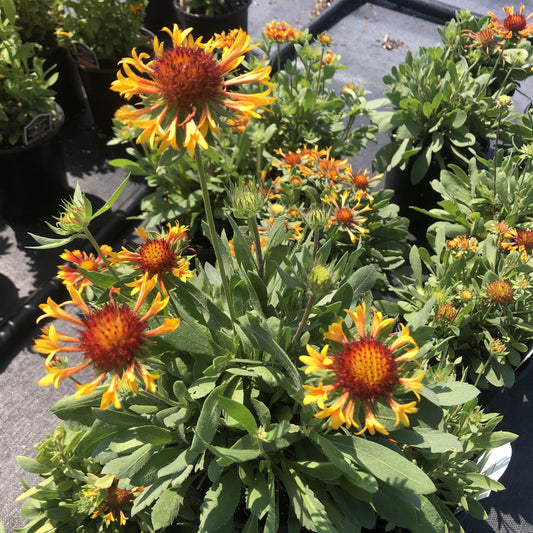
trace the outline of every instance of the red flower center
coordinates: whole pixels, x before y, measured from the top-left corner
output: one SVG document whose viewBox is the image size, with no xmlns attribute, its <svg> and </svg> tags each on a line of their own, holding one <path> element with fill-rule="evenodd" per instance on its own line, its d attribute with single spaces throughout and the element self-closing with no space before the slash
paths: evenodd
<svg viewBox="0 0 533 533">
<path fill-rule="evenodd" d="M 221 69 L 214 58 L 204 50 L 182 46 L 164 51 L 162 55 L 153 61 L 153 81 L 168 105 L 177 104 L 179 108 L 189 109 L 194 106 L 211 99 L 221 92 L 223 78 Z"/>
<path fill-rule="evenodd" d="M 101 309 L 85 318 L 84 323 L 85 328 L 81 333 L 80 337 L 84 358 L 90 360 L 94 367 L 101 372 L 108 372 L 129 365 L 135 358 L 136 353 L 141 349 L 145 342 L 145 334 L 146 324 L 128 306 L 111 304 L 108 303 Z"/>
<path fill-rule="evenodd" d="M 514 32 L 518 32 L 525 29 L 527 24 L 526 18 L 520 14 L 510 14 L 504 19 L 503 24 L 505 28 L 509 31 Z"/>
<path fill-rule="evenodd" d="M 131 491 L 125 489 L 121 489 L 117 487 L 117 483 L 115 481 L 112 486 L 108 489 L 107 494 L 104 500 L 106 507 L 111 511 L 119 509 L 131 501 Z"/>
<path fill-rule="evenodd" d="M 533 230 L 529 229 L 524 230 L 517 231 L 516 239 L 516 243 L 518 247 L 523 247 L 528 252 L 533 250 Z"/>
<path fill-rule="evenodd" d="M 353 215 L 351 210 L 347 208 L 341 208 L 337 211 L 336 215 L 336 219 L 338 223 L 347 225 L 348 224 L 353 220 Z"/>
<path fill-rule="evenodd" d="M 366 189 L 369 183 L 369 180 L 366 175 L 365 175 L 361 173 L 357 173 L 353 175 L 353 182 L 356 188 L 361 189 Z"/>
<path fill-rule="evenodd" d="M 139 251 L 140 257 L 138 261 L 140 267 L 151 276 L 158 274 L 163 274 L 176 267 L 176 263 L 178 257 L 177 253 L 173 251 L 168 243 L 163 240 L 149 240 L 140 246 Z"/>
<path fill-rule="evenodd" d="M 337 382 L 347 391 L 362 401 L 378 399 L 378 397 L 391 395 L 394 386 L 398 383 L 399 379 L 396 362 L 389 348 L 375 339 L 362 339 L 345 345 L 335 359 Z"/>
</svg>

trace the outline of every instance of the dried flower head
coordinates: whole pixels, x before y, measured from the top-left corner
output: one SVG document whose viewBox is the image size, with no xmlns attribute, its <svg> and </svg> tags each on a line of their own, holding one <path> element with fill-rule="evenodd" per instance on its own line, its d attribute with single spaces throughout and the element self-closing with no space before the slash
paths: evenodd
<svg viewBox="0 0 533 533">
<path fill-rule="evenodd" d="M 511 286 L 508 282 L 501 280 L 496 280 L 489 283 L 486 289 L 486 295 L 492 302 L 503 305 L 507 305 L 512 301 L 514 296 L 514 292 Z"/>
</svg>

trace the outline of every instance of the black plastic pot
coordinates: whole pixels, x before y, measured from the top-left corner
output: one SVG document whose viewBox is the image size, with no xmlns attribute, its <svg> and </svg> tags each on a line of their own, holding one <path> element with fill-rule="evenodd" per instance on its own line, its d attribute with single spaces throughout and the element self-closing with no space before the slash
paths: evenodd
<svg viewBox="0 0 533 533">
<path fill-rule="evenodd" d="M 57 118 L 50 132 L 29 144 L 0 150 L 0 165 L 2 172 L 0 183 L 0 213 L 7 219 L 17 222 L 28 223 L 37 222 L 58 214 L 61 199 L 67 197 L 70 193 L 67 180 L 60 133 L 64 122 L 64 114 L 60 106 L 56 104 L 57 112 Z"/>
<path fill-rule="evenodd" d="M 437 220 L 412 208 L 413 207 L 428 210 L 438 207 L 437 202 L 442 200 L 442 196 L 431 187 L 430 182 L 434 179 L 438 179 L 440 174 L 440 169 L 436 166 L 431 166 L 426 175 L 418 184 L 412 184 L 410 178 L 410 169 L 409 166 L 404 170 L 394 168 L 385 174 L 385 188 L 394 190 L 394 195 L 391 201 L 399 206 L 399 215 L 409 219 L 409 231 L 416 240 L 417 245 L 427 247 L 426 229 Z"/>
<path fill-rule="evenodd" d="M 199 14 L 189 13 L 180 8 L 178 4 L 178 0 L 174 0 L 174 7 L 180 29 L 193 28 L 192 34 L 195 38 L 202 37 L 206 40 L 213 36 L 215 33 L 219 33 L 237 28 L 247 31 L 248 23 L 248 9 L 252 0 L 248 0 L 241 6 L 231 11 L 217 15 L 209 16 Z"/>
<path fill-rule="evenodd" d="M 69 52 L 67 48 L 60 47 L 56 47 L 43 53 L 43 57 L 45 61 L 45 68 L 55 67 L 55 71 L 58 75 L 58 79 L 52 88 L 56 91 L 55 101 L 62 107 L 66 119 L 82 114 L 86 105 L 86 101 L 83 86 L 75 60 Z"/>
<path fill-rule="evenodd" d="M 112 91 L 110 87 L 112 82 L 116 79 L 117 72 L 120 67 L 110 68 L 91 68 L 78 64 L 80 74 L 87 97 L 88 102 L 96 128 L 106 135 L 111 135 L 112 131 L 114 113 L 119 107 L 126 103 L 119 93 Z"/>
<path fill-rule="evenodd" d="M 146 9 L 144 23 L 145 27 L 160 38 L 160 40 L 164 40 L 168 38 L 168 33 L 160 31 L 165 27 L 172 29 L 172 26 L 179 23 L 174 5 L 173 6 L 174 0 L 149 0 Z"/>
</svg>

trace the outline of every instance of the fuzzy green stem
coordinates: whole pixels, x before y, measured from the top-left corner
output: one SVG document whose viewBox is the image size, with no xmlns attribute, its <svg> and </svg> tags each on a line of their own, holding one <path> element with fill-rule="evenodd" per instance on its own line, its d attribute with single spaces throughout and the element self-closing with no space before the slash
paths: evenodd
<svg viewBox="0 0 533 533">
<path fill-rule="evenodd" d="M 195 152 L 195 158 L 197 165 L 201 189 L 207 220 L 211 240 L 217 261 L 222 281 L 223 288 L 232 322 L 235 323 L 236 319 L 234 311 L 230 288 L 223 261 L 218 241 L 218 236 L 216 231 L 212 208 L 209 195 L 206 175 L 201 153 L 200 148 L 196 145 Z"/>
<path fill-rule="evenodd" d="M 287 350 L 289 354 L 294 348 L 301 336 L 304 328 L 310 315 L 315 301 L 316 296 L 313 292 L 309 297 L 307 304 L 305 308 L 304 313 L 300 322 L 298 328 L 293 337 Z"/>
</svg>

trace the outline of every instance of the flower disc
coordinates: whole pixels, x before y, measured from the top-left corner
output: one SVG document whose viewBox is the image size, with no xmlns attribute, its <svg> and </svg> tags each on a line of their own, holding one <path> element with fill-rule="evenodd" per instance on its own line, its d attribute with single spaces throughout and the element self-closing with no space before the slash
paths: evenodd
<svg viewBox="0 0 533 533">
<path fill-rule="evenodd" d="M 396 362 L 389 347 L 374 339 L 367 338 L 350 342 L 344 346 L 335 359 L 337 380 L 340 386 L 362 401 L 375 399 L 381 396 L 389 396 L 399 380 Z"/>
<path fill-rule="evenodd" d="M 126 366 L 135 360 L 135 355 L 145 343 L 145 336 L 144 331 L 147 326 L 129 307 L 107 304 L 103 308 L 86 317 L 84 324 L 85 328 L 80 335 L 81 347 L 84 354 L 84 358 L 89 360 L 98 371 L 106 372 Z"/>
<path fill-rule="evenodd" d="M 180 109 L 188 109 L 199 103 L 210 100 L 220 93 L 223 83 L 223 73 L 212 55 L 199 48 L 181 47 L 176 47 L 164 51 L 162 55 L 153 61 L 153 77 L 154 83 L 168 105 L 176 104 Z"/>
</svg>

